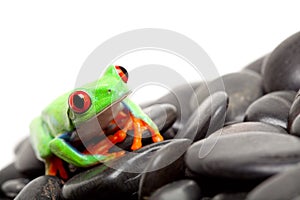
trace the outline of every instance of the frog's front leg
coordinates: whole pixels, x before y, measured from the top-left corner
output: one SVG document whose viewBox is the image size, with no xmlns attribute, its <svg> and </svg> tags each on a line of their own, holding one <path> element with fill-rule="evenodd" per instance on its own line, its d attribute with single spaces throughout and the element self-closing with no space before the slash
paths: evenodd
<svg viewBox="0 0 300 200">
<path fill-rule="evenodd" d="M 113 153 L 105 155 L 85 155 L 81 153 L 71 146 L 62 136 L 66 136 L 64 134 L 60 136 L 62 137 L 57 137 L 52 140 L 49 145 L 52 152 L 57 156 L 68 163 L 69 163 L 77 167 L 88 167 L 96 164 L 101 162 L 105 162 L 109 160 L 113 159 L 118 156 L 117 154 Z"/>
<path fill-rule="evenodd" d="M 163 138 L 159 132 L 158 128 L 154 122 L 146 115 L 140 107 L 129 99 L 128 98 L 123 101 L 124 106 L 130 111 L 130 116 L 133 123 L 134 134 L 134 138 L 133 143 L 131 147 L 132 150 L 136 150 L 142 147 L 142 134 L 144 130 L 149 130 L 152 136 L 152 141 L 154 142 L 158 142 L 163 140 Z"/>
<path fill-rule="evenodd" d="M 158 142 L 163 141 L 163 138 L 156 127 L 157 126 L 153 127 L 151 126 L 141 119 L 132 115 L 131 114 L 131 118 L 133 122 L 134 136 L 133 142 L 131 148 L 132 150 L 136 150 L 142 147 L 142 135 L 145 130 L 151 131 L 150 132 L 152 136 L 152 141 L 154 142 Z"/>
</svg>

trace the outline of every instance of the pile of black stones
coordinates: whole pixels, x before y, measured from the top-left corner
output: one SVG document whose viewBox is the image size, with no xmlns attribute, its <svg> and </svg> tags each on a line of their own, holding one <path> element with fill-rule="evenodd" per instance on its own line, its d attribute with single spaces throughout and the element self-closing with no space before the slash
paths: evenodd
<svg viewBox="0 0 300 200">
<path fill-rule="evenodd" d="M 145 110 L 158 126 L 165 140 L 157 143 L 152 143 L 148 132 L 144 133 L 143 147 L 135 152 L 129 152 L 132 139 L 130 135 L 121 143 L 117 147 L 128 151 L 124 156 L 107 164 L 101 164 L 85 169 L 80 169 L 69 166 L 71 178 L 65 182 L 58 177 L 44 175 L 44 166 L 42 162 L 36 159 L 28 138 L 24 139 L 15 149 L 15 161 L 0 171 L 0 199 L 7 199 L 77 199 L 89 199 L 189 200 L 268 200 L 300 200 L 300 52 L 300 32 L 286 39 L 270 53 L 250 64 L 238 72 L 225 75 L 219 78 L 206 83 L 200 82 L 179 86 L 166 95 L 156 101 L 141 106 Z"/>
</svg>

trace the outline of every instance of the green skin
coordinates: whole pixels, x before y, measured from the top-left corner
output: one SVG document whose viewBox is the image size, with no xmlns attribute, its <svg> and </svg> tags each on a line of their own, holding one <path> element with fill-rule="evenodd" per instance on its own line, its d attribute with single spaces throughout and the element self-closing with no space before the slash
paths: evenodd
<svg viewBox="0 0 300 200">
<path fill-rule="evenodd" d="M 128 86 L 120 77 L 114 66 L 109 66 L 100 79 L 75 90 L 69 92 L 61 96 L 55 100 L 47 107 L 43 110 L 42 114 L 31 122 L 30 129 L 30 136 L 33 148 L 38 158 L 47 162 L 47 159 L 54 155 L 71 164 L 78 167 L 87 167 L 102 162 L 104 162 L 109 158 L 104 155 L 84 155 L 78 151 L 68 143 L 65 141 L 66 133 L 72 132 L 75 128 L 74 124 L 79 125 L 96 115 L 112 103 L 123 97 L 129 92 Z M 79 114 L 72 111 L 68 104 L 68 99 L 71 93 L 78 90 L 85 91 L 90 96 L 91 102 L 91 106 L 86 112 Z M 156 131 L 158 131 L 157 127 L 151 119 L 143 112 L 139 106 L 127 98 L 122 101 L 124 105 L 134 117 L 141 119 Z"/>
</svg>

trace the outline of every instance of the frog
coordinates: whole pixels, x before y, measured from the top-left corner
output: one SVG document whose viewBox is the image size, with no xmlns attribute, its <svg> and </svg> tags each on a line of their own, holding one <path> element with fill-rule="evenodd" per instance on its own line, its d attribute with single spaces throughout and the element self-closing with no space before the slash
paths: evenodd
<svg viewBox="0 0 300 200">
<path fill-rule="evenodd" d="M 152 141 L 157 143 L 164 140 L 156 124 L 143 111 L 139 105 L 135 103 L 127 96 L 130 91 L 128 84 L 128 72 L 124 67 L 116 65 L 109 65 L 99 79 L 95 81 L 74 89 L 58 97 L 43 110 L 40 115 L 33 119 L 30 125 L 30 140 L 34 151 L 37 158 L 45 163 L 45 175 L 61 176 L 64 179 L 68 179 L 68 175 L 62 162 L 81 168 L 86 168 L 115 159 L 123 155 L 124 151 L 110 153 L 108 150 L 113 145 L 121 142 L 125 140 L 129 130 L 133 130 L 133 141 L 131 147 L 132 152 L 142 147 L 142 137 L 143 131 L 147 130 L 151 133 Z M 71 133 L 81 125 L 86 123 L 97 115 L 101 115 L 102 112 L 113 104 L 118 104 L 122 105 L 122 110 L 121 115 L 125 113 L 128 119 L 119 130 L 108 136 L 103 140 L 92 147 L 94 153 L 86 153 L 80 151 L 71 144 Z M 116 119 L 112 118 L 111 123 L 115 123 Z M 96 150 L 101 148 L 101 152 Z"/>
</svg>

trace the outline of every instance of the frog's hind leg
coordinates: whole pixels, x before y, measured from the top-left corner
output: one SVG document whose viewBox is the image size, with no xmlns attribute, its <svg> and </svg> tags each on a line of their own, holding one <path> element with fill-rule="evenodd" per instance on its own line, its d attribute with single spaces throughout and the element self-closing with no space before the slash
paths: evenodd
<svg viewBox="0 0 300 200">
<path fill-rule="evenodd" d="M 156 142 L 163 141 L 163 138 L 159 132 L 158 128 L 154 122 L 147 116 L 139 106 L 130 100 L 130 99 L 127 98 L 123 100 L 123 102 L 124 106 L 130 111 L 130 115 L 133 122 L 134 127 L 134 138 L 133 143 L 131 147 L 132 150 L 136 150 L 142 147 L 142 134 L 144 130 L 149 130 L 150 134 L 151 132 L 153 142 Z"/>
<path fill-rule="evenodd" d="M 62 160 L 56 156 L 51 156 L 51 157 L 46 159 L 45 161 L 46 167 L 46 175 L 57 176 L 59 175 L 63 180 L 67 180 L 68 178 L 68 174 L 65 169 Z"/>
</svg>

